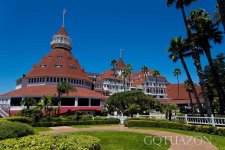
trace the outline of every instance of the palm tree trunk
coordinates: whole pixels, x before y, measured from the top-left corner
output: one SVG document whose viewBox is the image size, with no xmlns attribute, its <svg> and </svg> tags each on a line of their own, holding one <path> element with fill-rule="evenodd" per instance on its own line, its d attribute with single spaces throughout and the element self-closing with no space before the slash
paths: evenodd
<svg viewBox="0 0 225 150">
<path fill-rule="evenodd" d="M 193 111 L 193 100 L 192 99 L 190 90 L 187 90 L 190 102 L 192 113 Z"/>
<path fill-rule="evenodd" d="M 200 101 L 200 100 L 195 87 L 193 83 L 193 81 L 189 72 L 186 64 L 182 55 L 180 53 L 180 57 L 179 55 L 182 64 L 183 66 L 189 81 L 190 81 L 190 84 L 196 100 L 200 113 L 201 116 L 204 116 L 201 102 Z"/>
<path fill-rule="evenodd" d="M 208 92 L 208 90 L 204 81 L 204 75 L 202 69 L 202 67 L 200 61 L 200 56 L 197 50 L 193 50 L 193 53 L 194 63 L 196 67 L 197 73 L 199 77 L 199 83 L 201 87 L 202 91 L 202 95 L 205 101 L 205 103 L 207 110 L 207 115 L 210 117 L 212 113 L 212 109 L 211 106 L 210 101 L 207 94 Z"/>
<path fill-rule="evenodd" d="M 124 86 L 124 93 L 125 91 L 125 76 L 124 79 L 124 84 L 123 82 Z"/>
<path fill-rule="evenodd" d="M 177 74 L 178 87 L 178 92 L 177 99 L 179 99 L 179 78 Z"/>
<path fill-rule="evenodd" d="M 157 100 L 158 93 L 157 80 L 157 75 L 156 77 L 156 98 Z"/>
<path fill-rule="evenodd" d="M 185 62 L 183 58 L 183 67 L 185 64 L 185 69 L 186 67 L 185 71 L 188 77 L 188 81 L 189 80 L 194 94 L 197 102 L 197 106 L 198 105 L 201 116 L 204 116 L 202 106 L 198 95 L 194 85 L 193 82 L 193 81 L 188 70 Z M 181 9 L 184 22 L 188 38 L 191 34 L 191 31 L 189 27 L 188 26 L 187 18 L 185 12 L 184 7 L 181 8 Z"/>
<path fill-rule="evenodd" d="M 58 93 L 58 117 L 60 113 L 60 107 L 61 97 L 61 93 Z"/>
<path fill-rule="evenodd" d="M 219 12 L 221 17 L 224 30 L 225 32 L 225 1 L 223 0 L 217 0 L 217 1 L 219 8 Z"/>
<path fill-rule="evenodd" d="M 224 114 L 225 102 L 225 94 L 222 86 L 219 81 L 219 76 L 216 69 L 215 69 L 211 55 L 210 50 L 210 49 L 206 50 L 205 49 L 205 53 L 208 60 L 210 66 L 210 70 L 216 85 L 215 87 L 217 91 L 219 97 L 220 111 L 219 113 L 223 115 Z"/>
</svg>

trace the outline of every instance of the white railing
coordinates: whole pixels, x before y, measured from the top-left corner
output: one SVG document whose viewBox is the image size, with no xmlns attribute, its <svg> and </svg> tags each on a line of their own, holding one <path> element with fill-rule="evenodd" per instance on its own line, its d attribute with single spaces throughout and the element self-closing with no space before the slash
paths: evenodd
<svg viewBox="0 0 225 150">
<path fill-rule="evenodd" d="M 214 117 L 213 115 L 210 117 L 196 117 L 190 116 L 184 115 L 186 116 L 176 116 L 174 119 L 181 121 L 183 121 L 189 124 L 196 124 L 205 125 L 220 126 L 225 126 L 225 118 L 218 117 Z"/>
<path fill-rule="evenodd" d="M 4 118 L 9 116 L 1 107 L 0 110 L 0 116 Z"/>
<path fill-rule="evenodd" d="M 190 116 L 184 115 L 186 116 L 172 116 L 173 121 L 174 120 L 177 120 L 182 121 L 188 124 L 195 124 L 204 125 L 221 126 L 225 126 L 225 118 L 218 117 L 214 117 L 213 115 L 210 117 L 196 117 Z M 155 119 L 166 119 L 166 118 L 165 114 L 151 114 L 151 113 L 148 115 L 140 115 L 138 114 L 133 116 L 134 118 L 138 118 Z M 115 116 L 108 115 L 108 118 L 115 118 L 120 119 L 120 123 L 123 124 L 125 119 L 131 118 L 130 116 L 116 115 L 118 116 L 114 115 Z"/>
</svg>

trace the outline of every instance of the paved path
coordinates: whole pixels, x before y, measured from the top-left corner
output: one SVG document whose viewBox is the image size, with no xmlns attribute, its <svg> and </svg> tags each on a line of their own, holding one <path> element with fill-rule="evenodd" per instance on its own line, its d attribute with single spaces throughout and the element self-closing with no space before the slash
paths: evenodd
<svg viewBox="0 0 225 150">
<path fill-rule="evenodd" d="M 141 133 L 154 135 L 158 136 L 165 137 L 171 142 L 171 145 L 170 150 L 217 150 L 217 148 L 213 145 L 205 141 L 198 138 L 195 138 L 191 136 L 188 136 L 180 134 L 169 132 L 154 130 L 144 129 L 140 129 L 128 128 L 121 125 L 117 125 L 119 126 L 95 126 L 88 128 L 75 128 L 67 126 L 55 127 L 50 127 L 54 130 L 48 131 L 43 131 L 38 133 L 45 135 L 53 134 L 70 132 L 89 131 L 113 131 L 132 132 Z"/>
</svg>

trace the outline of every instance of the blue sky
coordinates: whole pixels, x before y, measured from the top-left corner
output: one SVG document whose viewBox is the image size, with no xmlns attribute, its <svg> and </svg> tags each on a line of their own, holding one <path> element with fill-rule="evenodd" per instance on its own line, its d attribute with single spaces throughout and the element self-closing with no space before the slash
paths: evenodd
<svg viewBox="0 0 225 150">
<path fill-rule="evenodd" d="M 168 58 L 167 49 L 171 38 L 181 36 L 185 36 L 184 27 L 180 12 L 173 7 L 168 9 L 166 5 L 166 0 L 47 0 L 19 0 L 9 0 L 5 1 L 1 1 L 0 10 L 0 57 L 1 55 L 0 64 L 1 69 L 0 76 L 0 94 L 15 89 L 15 80 L 25 74 L 31 69 L 32 65 L 38 63 L 39 60 L 51 50 L 50 43 L 52 37 L 58 30 L 61 26 L 62 22 L 62 12 L 64 7 L 68 10 L 65 19 L 65 26 L 72 39 L 73 44 L 73 48 L 72 52 L 86 71 L 95 72 L 102 72 L 110 68 L 110 60 L 119 58 L 119 49 L 124 47 L 123 56 L 125 63 L 130 63 L 133 67 L 135 72 L 139 70 L 145 65 L 152 69 L 157 69 L 172 83 L 176 82 L 173 72 L 174 68 L 183 68 L 179 63 L 172 63 Z M 203 8 L 212 13 L 215 10 L 216 0 L 199 0 L 199 2 L 193 4 L 187 11 L 188 13 L 192 9 L 199 8 Z M 188 64 L 189 68 L 194 80 L 198 81 L 193 65 L 193 61 L 189 59 Z M 213 47 L 213 56 L 224 51 L 224 44 Z M 181 81 L 186 80 L 186 76 L 183 70 Z M 207 64 L 206 58 L 203 58 L 203 64 Z"/>
</svg>

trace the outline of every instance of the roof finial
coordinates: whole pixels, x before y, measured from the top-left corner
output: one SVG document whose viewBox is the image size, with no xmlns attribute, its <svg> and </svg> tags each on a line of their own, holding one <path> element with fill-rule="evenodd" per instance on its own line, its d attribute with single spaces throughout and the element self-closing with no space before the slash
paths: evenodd
<svg viewBox="0 0 225 150">
<path fill-rule="evenodd" d="M 64 8 L 63 13 L 63 20 L 62 25 L 64 28 L 64 22 L 65 14 L 67 10 Z"/>
<path fill-rule="evenodd" d="M 120 58 L 122 58 L 122 50 L 124 50 L 122 47 L 120 50 Z"/>
</svg>

